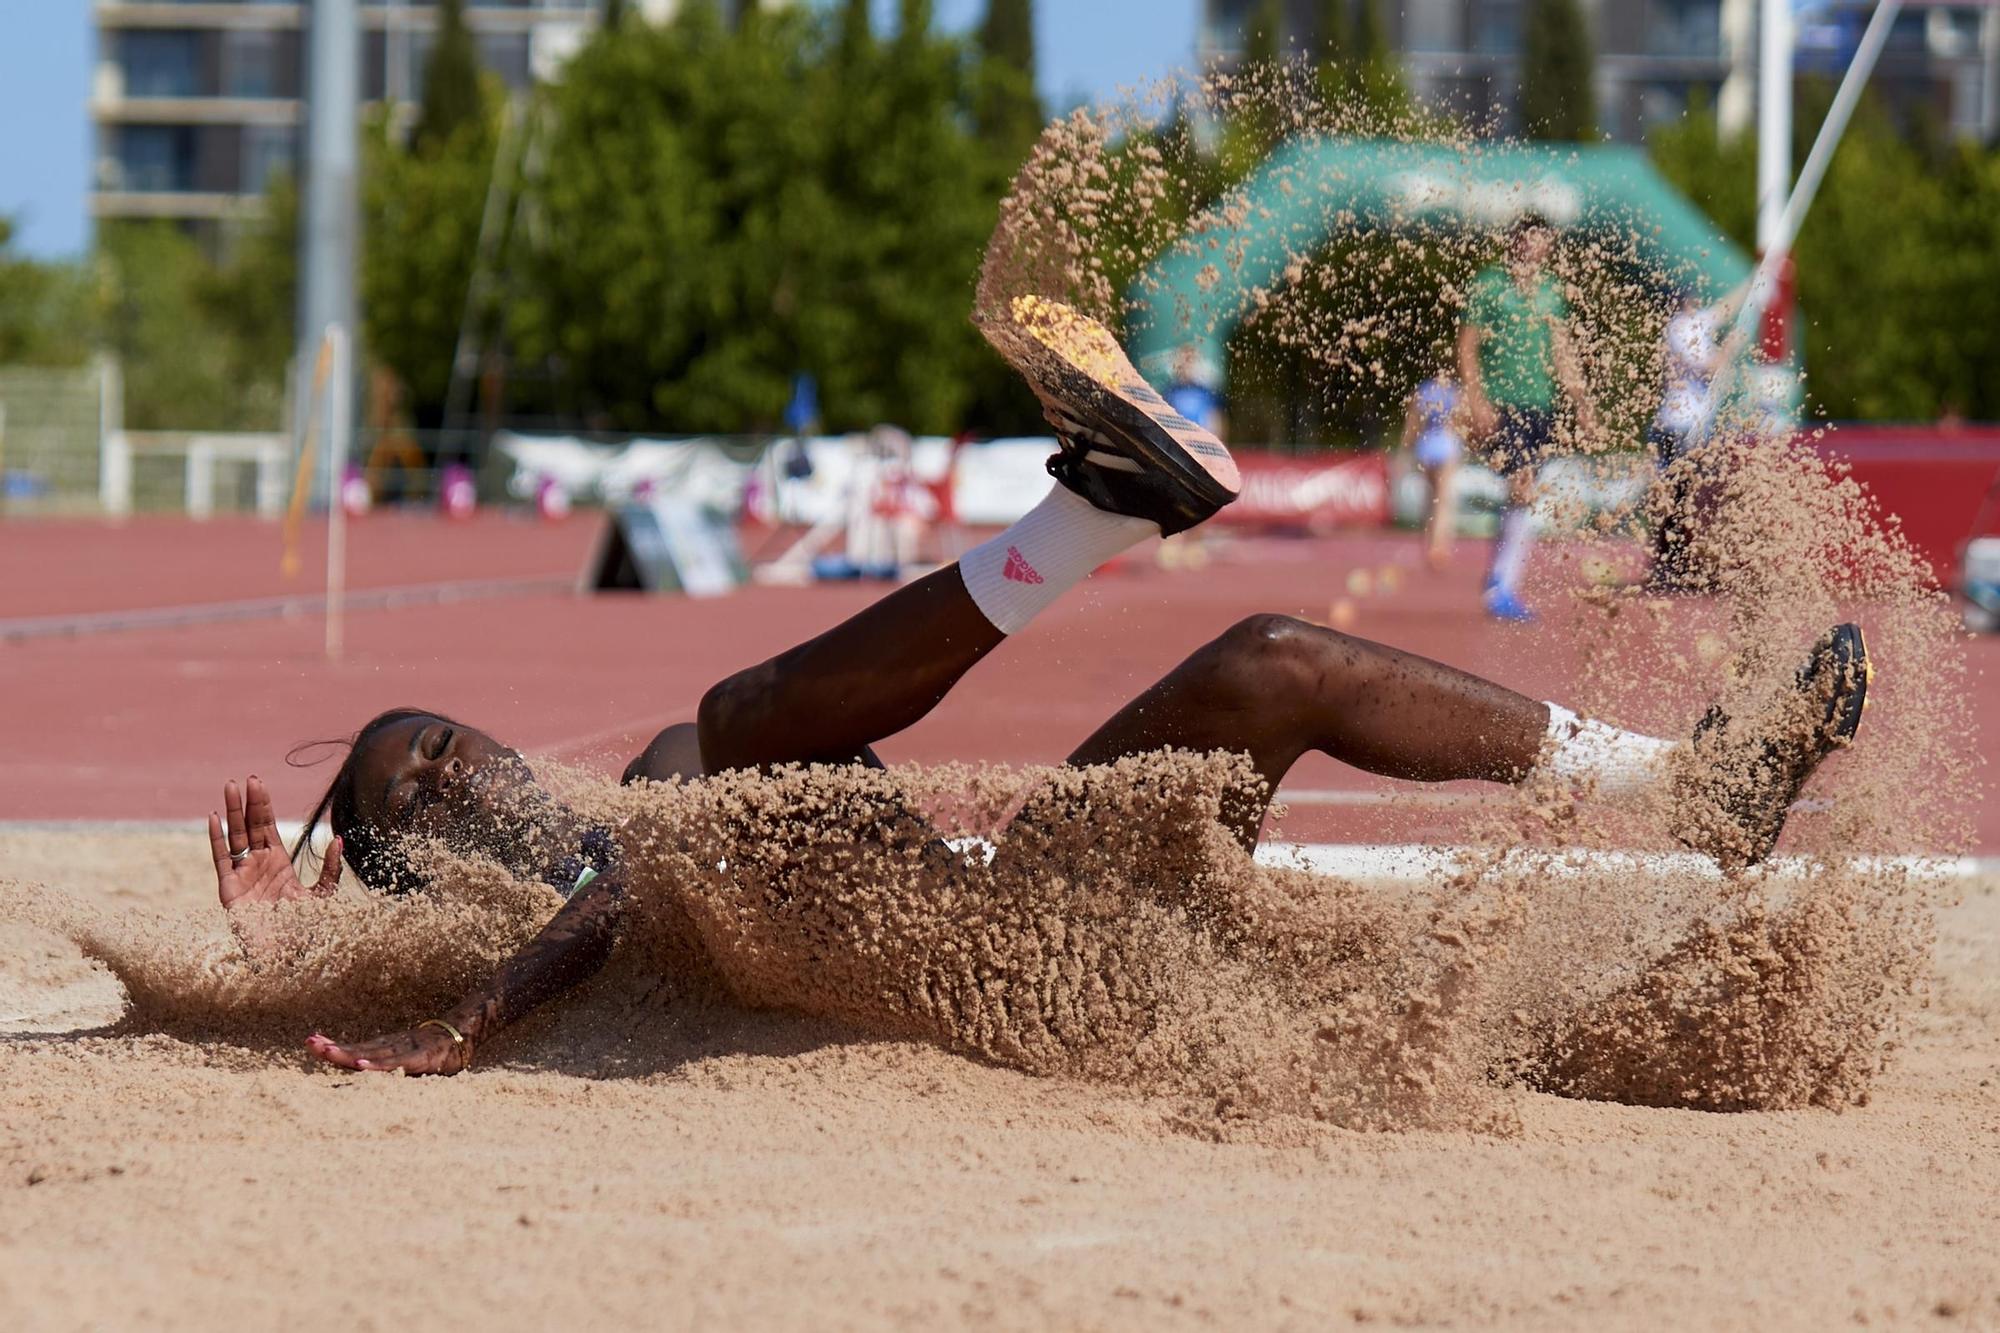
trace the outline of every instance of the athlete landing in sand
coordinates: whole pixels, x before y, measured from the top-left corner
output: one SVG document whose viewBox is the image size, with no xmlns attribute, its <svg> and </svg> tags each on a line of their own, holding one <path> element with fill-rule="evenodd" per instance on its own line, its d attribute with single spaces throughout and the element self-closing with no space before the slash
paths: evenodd
<svg viewBox="0 0 2000 1333">
<path fill-rule="evenodd" d="M 1822 758 L 1854 737 L 1865 700 L 1869 667 L 1859 630 L 1840 625 L 1821 640 L 1763 731 L 1711 711 L 1692 740 L 1703 765 L 1669 765 L 1672 742 L 1618 730 L 1441 664 L 1283 616 L 1243 619 L 1128 704 L 1068 756 L 1070 765 L 1092 765 L 1165 749 L 1247 753 L 1265 788 L 1230 818 L 1237 837 L 1254 844 L 1269 795 L 1301 754 L 1316 750 L 1375 774 L 1408 780 L 1519 783 L 1538 773 L 1605 795 L 1672 780 L 1683 840 L 1731 865 L 1761 860 L 1775 843 L 1789 805 Z M 1023 297 L 1010 328 L 989 335 L 1041 396 L 1061 443 L 1048 467 L 1058 483 L 1028 516 L 952 565 L 898 590 L 832 630 L 713 686 L 701 701 L 697 722 L 665 730 L 625 770 L 627 782 L 799 763 L 875 763 L 868 746 L 917 722 L 979 661 L 1100 564 L 1143 538 L 1190 528 L 1235 498 L 1239 476 L 1225 446 L 1147 389 L 1107 330 L 1064 306 Z M 447 1013 L 399 1033 L 349 1044 L 311 1036 L 312 1053 L 336 1066 L 426 1074 L 453 1074 L 469 1066 L 477 1043 L 601 969 L 613 946 L 623 899 L 615 845 L 542 792 L 520 756 L 485 734 L 433 713 L 396 709 L 364 725 L 295 849 L 282 847 L 268 790 L 257 778 L 225 787 L 225 814 L 211 816 L 209 834 L 224 907 L 333 892 L 344 861 L 370 889 L 399 893 L 422 884 L 401 850 L 408 835 L 482 852 L 567 894 L 561 910 L 490 982 Z M 336 835 L 312 889 L 296 877 L 297 856 L 321 819 Z"/>
</svg>

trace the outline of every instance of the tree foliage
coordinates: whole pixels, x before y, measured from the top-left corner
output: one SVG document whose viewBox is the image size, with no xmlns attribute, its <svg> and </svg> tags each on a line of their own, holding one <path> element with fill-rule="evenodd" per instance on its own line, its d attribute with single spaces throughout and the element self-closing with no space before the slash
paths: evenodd
<svg viewBox="0 0 2000 1333">
<path fill-rule="evenodd" d="M 1003 171 L 1008 173 L 1033 143 L 1043 125 L 1043 109 L 1036 87 L 1036 59 L 1032 0 L 991 0 L 978 34 L 977 50 L 981 59 L 974 76 L 976 83 L 974 114 L 980 138 L 995 153 Z"/>
<path fill-rule="evenodd" d="M 81 265 L 40 263 L 17 255 L 12 251 L 13 225 L 10 219 L 0 214 L 0 364 L 79 365 L 88 358 L 96 328 L 95 294 L 88 270 Z"/>
<path fill-rule="evenodd" d="M 499 143 L 500 95 L 491 85 L 481 84 L 479 111 L 445 137 L 403 144 L 395 133 L 392 113 L 375 112 L 364 130 L 361 210 L 365 237 L 358 272 L 365 353 L 397 374 L 416 419 L 427 427 L 440 424 L 450 383 L 453 358 L 479 254 L 480 231 Z"/>
<path fill-rule="evenodd" d="M 1836 419 L 1926 420 L 1950 412 L 1981 419 L 2000 418 L 2000 227 L 2000 153 L 1971 144 L 1911 141 L 1873 97 L 1863 97 L 1794 247 L 1803 352 L 1810 400 L 1818 413 Z M 1755 241 L 1755 146 L 1750 136 L 1720 140 L 1713 114 L 1700 105 L 1682 123 L 1655 134 L 1651 151 L 1663 171 L 1746 249 Z M 1795 161 L 1802 161 L 1831 100 L 1831 88 L 1817 80 L 1801 84 L 1795 124 Z"/>
<path fill-rule="evenodd" d="M 877 44 L 851 6 L 829 33 L 812 15 L 786 9 L 732 34 L 696 5 L 667 24 L 588 44 L 550 95 L 546 171 L 534 187 L 540 234 L 516 253 L 518 287 L 508 325 L 517 357 L 540 366 L 548 382 L 546 409 L 594 423 L 629 429 L 744 430 L 776 424 L 798 370 L 817 375 L 827 424 L 840 428 L 894 419 L 924 430 L 956 427 L 966 400 L 968 369 L 982 353 L 966 318 L 972 283 L 995 204 L 980 146 L 968 129 L 966 64 L 957 45 L 930 34 L 925 5 L 909 2 L 893 43 Z"/>
<path fill-rule="evenodd" d="M 1586 19 L 1577 0 L 1530 0 L 1523 43 L 1521 106 L 1522 126 L 1529 138 L 1577 142 L 1595 137 L 1592 45 Z"/>
<path fill-rule="evenodd" d="M 462 0 L 440 0 L 434 42 L 425 70 L 423 97 L 413 139 L 420 151 L 439 150 L 469 125 L 479 122 L 485 112 L 481 87 L 482 73 L 475 39 L 465 19 Z"/>
</svg>

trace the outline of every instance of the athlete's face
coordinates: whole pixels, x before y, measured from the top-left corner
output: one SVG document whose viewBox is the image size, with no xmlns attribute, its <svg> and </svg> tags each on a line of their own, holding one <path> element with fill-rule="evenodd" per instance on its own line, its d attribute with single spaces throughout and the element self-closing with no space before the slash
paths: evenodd
<svg viewBox="0 0 2000 1333">
<path fill-rule="evenodd" d="M 1511 249 L 1512 262 L 1517 271 L 1527 272 L 1538 269 L 1546 263 L 1553 247 L 1554 235 L 1548 227 L 1538 225 L 1525 227 L 1515 234 Z"/>
<path fill-rule="evenodd" d="M 352 756 L 356 818 L 385 834 L 437 839 L 454 850 L 482 852 L 519 871 L 530 871 L 547 857 L 540 840 L 553 832 L 561 809 L 539 786 L 521 755 L 482 732 L 432 716 L 417 716 L 396 721 L 371 734 Z"/>
</svg>

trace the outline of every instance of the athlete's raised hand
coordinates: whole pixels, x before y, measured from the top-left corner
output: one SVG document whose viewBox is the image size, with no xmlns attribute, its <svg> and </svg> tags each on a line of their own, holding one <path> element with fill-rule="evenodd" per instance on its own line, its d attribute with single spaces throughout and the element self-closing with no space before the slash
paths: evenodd
<svg viewBox="0 0 2000 1333">
<path fill-rule="evenodd" d="M 211 813 L 207 824 L 221 905 L 229 910 L 241 903 L 273 903 L 335 893 L 340 877 L 342 843 L 337 837 L 332 841 L 315 884 L 310 889 L 302 884 L 277 828 L 274 810 L 267 787 L 253 774 L 242 789 L 232 780 L 224 786 L 224 814 Z"/>
</svg>

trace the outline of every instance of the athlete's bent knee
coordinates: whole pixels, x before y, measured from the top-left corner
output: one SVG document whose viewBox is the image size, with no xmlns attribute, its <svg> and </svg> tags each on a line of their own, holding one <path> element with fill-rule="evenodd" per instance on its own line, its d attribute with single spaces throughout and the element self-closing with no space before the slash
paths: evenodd
<svg viewBox="0 0 2000 1333">
<path fill-rule="evenodd" d="M 718 682 L 703 695 L 697 710 L 697 729 L 703 758 L 712 768 L 739 765 L 743 759 L 735 752 L 749 742 L 757 726 L 759 706 L 769 693 L 762 677 L 766 668 L 761 666 L 740 671 Z"/>
</svg>

